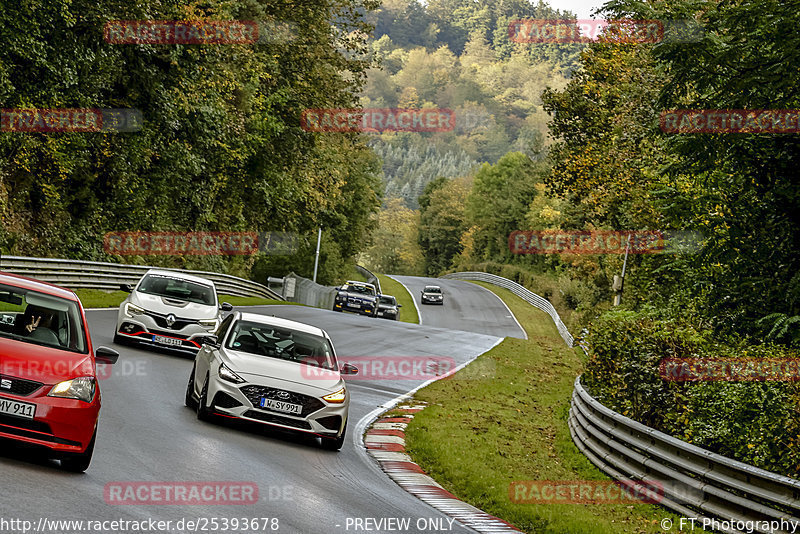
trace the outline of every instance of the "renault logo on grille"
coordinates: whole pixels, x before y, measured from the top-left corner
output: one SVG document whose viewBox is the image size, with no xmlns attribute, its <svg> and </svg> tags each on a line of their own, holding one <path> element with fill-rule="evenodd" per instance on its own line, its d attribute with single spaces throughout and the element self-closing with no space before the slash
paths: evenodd
<svg viewBox="0 0 800 534">
<path fill-rule="evenodd" d="M 285 391 L 277 391 L 276 394 L 277 398 L 283 400 L 289 400 L 291 396 L 289 395 L 291 394 Z"/>
<path fill-rule="evenodd" d="M 174 314 L 168 314 L 166 318 L 166 323 L 168 327 L 172 327 L 175 322 L 176 322 L 176 318 Z"/>
<path fill-rule="evenodd" d="M 3 379 L 1 380 L 0 381 L 0 388 L 4 389 L 8 389 L 10 390 L 12 386 L 12 381 L 7 379 Z"/>
</svg>

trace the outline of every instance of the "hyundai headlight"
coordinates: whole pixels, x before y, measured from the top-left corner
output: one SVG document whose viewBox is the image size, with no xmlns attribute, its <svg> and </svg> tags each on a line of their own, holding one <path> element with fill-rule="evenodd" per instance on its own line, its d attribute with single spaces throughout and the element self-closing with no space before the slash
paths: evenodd
<svg viewBox="0 0 800 534">
<path fill-rule="evenodd" d="M 246 381 L 238 375 L 223 363 L 221 363 L 218 372 L 220 378 L 226 381 L 239 384 Z"/>
<path fill-rule="evenodd" d="M 328 402 L 333 403 L 343 403 L 346 398 L 346 388 L 344 387 L 336 392 L 321 397 Z"/>
</svg>

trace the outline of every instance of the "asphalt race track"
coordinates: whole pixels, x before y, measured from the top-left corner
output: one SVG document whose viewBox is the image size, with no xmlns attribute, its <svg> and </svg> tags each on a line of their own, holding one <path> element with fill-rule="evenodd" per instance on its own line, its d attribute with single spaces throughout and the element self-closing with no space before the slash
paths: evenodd
<svg viewBox="0 0 800 534">
<path fill-rule="evenodd" d="M 526 338 L 527 336 L 503 302 L 487 289 L 472 283 L 456 280 L 407 276 L 391 276 L 409 290 L 416 303 L 421 315 L 421 324 L 457 330 L 485 333 L 496 336 Z M 427 285 L 438 285 L 442 290 L 444 296 L 442 305 L 427 304 L 422 306 L 420 299 L 421 290 Z"/>
<path fill-rule="evenodd" d="M 278 518 L 278 529 L 262 528 L 236 531 L 329 534 L 348 532 L 399 532 L 388 528 L 376 529 L 376 523 L 354 523 L 358 519 L 410 518 L 411 528 L 401 532 L 472 532 L 397 487 L 356 444 L 354 432 L 358 422 L 381 405 L 420 385 L 424 380 L 347 379 L 352 395 L 347 441 L 339 453 L 322 450 L 313 439 L 295 437 L 260 428 L 227 423 L 219 425 L 199 422 L 192 411 L 182 405 L 192 357 L 112 344 L 116 311 L 95 310 L 86 312 L 95 346 L 105 345 L 120 350 L 121 356 L 110 377 L 101 381 L 103 401 L 98 439 L 92 465 L 84 475 L 62 472 L 54 461 L 39 458 L 6 442 L 0 443 L 0 474 L 2 481 L 0 520 L 31 520 L 35 529 L 40 520 L 158 520 L 174 522 L 169 532 L 179 532 L 174 525 L 181 520 Z M 452 358 L 458 364 L 467 362 L 496 344 L 502 335 L 524 335 L 503 304 L 489 293 L 467 282 L 439 281 L 446 293 L 447 304 L 432 311 L 423 308 L 423 326 L 297 306 L 270 306 L 248 309 L 310 323 L 328 330 L 340 357 L 438 356 Z M 107 484 L 130 482 L 251 482 L 259 487 L 259 503 L 245 505 L 108 505 L 103 492 Z M 44 524 L 43 532 L 75 532 L 70 529 Z M 412 291 L 426 279 L 406 278 Z M 198 531 L 223 532 L 208 525 Z"/>
</svg>

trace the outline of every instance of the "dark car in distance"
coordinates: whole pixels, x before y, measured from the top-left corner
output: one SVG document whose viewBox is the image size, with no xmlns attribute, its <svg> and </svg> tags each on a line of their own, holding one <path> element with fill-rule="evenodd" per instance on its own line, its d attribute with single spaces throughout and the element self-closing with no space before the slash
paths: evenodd
<svg viewBox="0 0 800 534">
<path fill-rule="evenodd" d="M 399 316 L 399 309 L 403 305 L 398 304 L 394 296 L 388 295 L 380 295 L 378 301 L 377 317 L 381 317 L 393 320 L 398 320 Z"/>
<path fill-rule="evenodd" d="M 347 311 L 369 316 L 375 317 L 378 310 L 378 295 L 375 286 L 369 283 L 354 281 L 347 281 L 345 284 L 338 288 L 333 307 L 333 311 Z"/>
<path fill-rule="evenodd" d="M 421 304 L 438 304 L 443 305 L 443 294 L 441 288 L 438 286 L 425 286 L 421 293 Z"/>
</svg>

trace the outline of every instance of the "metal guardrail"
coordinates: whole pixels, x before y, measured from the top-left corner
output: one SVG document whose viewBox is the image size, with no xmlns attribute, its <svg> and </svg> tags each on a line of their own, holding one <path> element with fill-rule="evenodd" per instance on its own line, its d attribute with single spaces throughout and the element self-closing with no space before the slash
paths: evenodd
<svg viewBox="0 0 800 534">
<path fill-rule="evenodd" d="M 659 485 L 664 489 L 659 504 L 683 516 L 694 518 L 698 526 L 715 519 L 722 528 L 714 529 L 728 534 L 741 534 L 746 531 L 774 534 L 786 531 L 771 528 L 768 523 L 784 520 L 790 532 L 800 521 L 800 481 L 761 469 L 703 449 L 646 426 L 605 407 L 584 389 L 578 376 L 575 381 L 568 421 L 571 436 L 578 449 L 599 469 L 617 480 L 638 480 Z M 573 346 L 573 338 L 550 303 L 517 283 L 499 276 L 480 272 L 446 274 L 443 278 L 484 281 L 506 288 L 551 316 L 567 344 Z"/>
<path fill-rule="evenodd" d="M 135 284 L 148 269 L 155 268 L 176 271 L 202 277 L 213 281 L 219 293 L 235 296 L 256 297 L 284 300 L 282 296 L 265 286 L 256 282 L 224 274 L 202 271 L 182 270 L 148 266 L 117 264 L 102 262 L 61 259 L 22 257 L 16 256 L 1 256 L 0 261 L 0 270 L 14 274 L 25 276 L 73 289 L 99 289 L 114 290 L 119 289 L 120 284 Z"/>
<path fill-rule="evenodd" d="M 356 270 L 360 273 L 366 278 L 366 282 L 374 285 L 378 293 L 378 294 L 382 294 L 380 282 L 377 276 L 363 266 L 356 265 Z"/>
<path fill-rule="evenodd" d="M 530 291 L 523 286 L 511 280 L 492 274 L 481 272 L 458 272 L 444 275 L 442 278 L 465 280 L 474 280 L 487 282 L 509 290 L 516 295 L 551 316 L 557 328 L 559 333 L 569 347 L 574 347 L 574 340 L 572 336 L 551 303 L 542 297 Z"/>
<path fill-rule="evenodd" d="M 644 480 L 661 484 L 664 490 L 660 504 L 684 516 L 697 518 L 698 525 L 703 524 L 703 519 L 754 525 L 753 532 L 770 533 L 785 532 L 784 530 L 767 528 L 765 522 L 785 520 L 800 523 L 800 481 L 748 465 L 690 444 L 634 421 L 604 406 L 584 389 L 578 376 L 575 383 L 568 423 L 573 440 L 584 455 L 595 465 L 614 479 Z M 741 533 L 735 528 L 718 528 L 723 533 Z"/>
<path fill-rule="evenodd" d="M 284 278 L 283 295 L 288 300 L 314 307 L 332 310 L 337 290 L 333 287 L 320 285 L 309 279 L 299 276 L 294 273 L 290 273 Z"/>
</svg>

